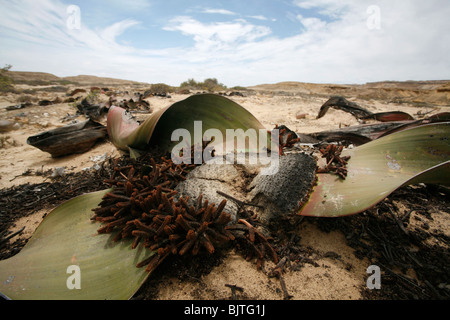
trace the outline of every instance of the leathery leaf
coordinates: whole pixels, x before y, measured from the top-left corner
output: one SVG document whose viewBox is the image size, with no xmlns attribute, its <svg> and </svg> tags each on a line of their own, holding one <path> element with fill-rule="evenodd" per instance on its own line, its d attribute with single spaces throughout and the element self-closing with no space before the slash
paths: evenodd
<svg viewBox="0 0 450 320">
<path fill-rule="evenodd" d="M 107 128 L 110 139 L 117 148 L 124 150 L 129 150 L 132 155 L 138 155 L 141 151 L 145 151 L 152 146 L 157 146 L 164 151 L 171 151 L 172 147 L 180 141 L 172 141 L 172 133 L 178 129 L 186 129 L 194 140 L 195 130 L 194 123 L 201 120 L 202 130 L 200 133 L 202 137 L 206 130 L 211 129 L 216 129 L 220 131 L 225 138 L 227 130 L 233 130 L 242 129 L 242 133 L 247 133 L 248 129 L 260 130 L 265 128 L 251 113 L 241 106 L 233 101 L 220 95 L 210 94 L 199 94 L 194 95 L 158 111 L 153 114 L 142 123 L 140 124 L 127 117 L 124 109 L 117 107 L 112 108 L 109 112 Z M 243 134 L 237 134 L 235 137 L 244 136 Z"/>
<path fill-rule="evenodd" d="M 325 173 L 318 174 L 317 184 L 313 190 L 309 199 L 299 212 L 302 216 L 335 217 L 359 213 L 373 206 L 388 196 L 397 189 L 405 185 L 420 183 L 450 185 L 450 122 L 435 124 L 425 125 L 394 133 L 355 148 L 345 150 L 341 156 L 352 156 L 347 165 L 348 173 L 347 178 L 344 180 L 333 174 Z"/>
<path fill-rule="evenodd" d="M 66 202 L 55 209 L 47 215 L 23 249 L 16 255 L 0 262 L 0 292 L 6 299 L 43 300 L 102 300 L 109 299 L 113 300 L 128 299 L 137 291 L 148 275 L 144 268 L 135 268 L 136 264 L 154 253 L 140 246 L 133 250 L 129 241 L 112 242 L 114 235 L 97 233 L 100 223 L 91 221 L 90 218 L 93 214 L 91 209 L 96 207 L 108 190 L 80 196 Z"/>
</svg>

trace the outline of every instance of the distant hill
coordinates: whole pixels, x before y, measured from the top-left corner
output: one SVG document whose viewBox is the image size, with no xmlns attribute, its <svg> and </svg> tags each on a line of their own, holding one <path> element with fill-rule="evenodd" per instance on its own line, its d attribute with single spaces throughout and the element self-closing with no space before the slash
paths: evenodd
<svg viewBox="0 0 450 320">
<path fill-rule="evenodd" d="M 145 84 L 140 82 L 135 81 L 111 78 L 104 77 L 100 77 L 88 75 L 83 75 L 63 77 L 59 77 L 50 73 L 38 72 L 13 71 L 9 71 L 8 74 L 14 81 L 17 84 L 42 85 L 59 85 L 71 84 L 86 85 L 99 86 L 103 85 L 108 86 L 130 85 L 134 85 Z"/>
<path fill-rule="evenodd" d="M 289 95 L 314 95 L 324 97 L 328 97 L 334 95 L 340 95 L 346 97 L 352 97 L 367 100 L 373 99 L 383 101 L 387 103 L 407 103 L 419 105 L 440 106 L 450 106 L 450 80 L 433 80 L 429 81 L 386 81 L 374 82 L 363 84 L 321 84 L 289 81 L 270 84 L 264 84 L 248 87 L 247 89 L 258 92 Z M 150 84 L 135 81 L 87 75 L 83 75 L 63 77 L 59 77 L 49 73 L 39 72 L 9 71 L 8 75 L 13 79 L 16 84 L 39 85 L 63 85 L 96 86 L 129 86 L 148 85 Z"/>
<path fill-rule="evenodd" d="M 28 81 L 35 81 L 52 82 L 52 81 L 56 82 L 62 80 L 62 79 L 54 75 L 49 73 L 37 72 L 31 72 L 13 71 L 9 71 L 7 75 L 13 79 L 15 83 L 24 83 Z"/>
<path fill-rule="evenodd" d="M 436 90 L 442 87 L 450 84 L 450 80 L 432 80 L 428 81 L 391 81 L 369 82 L 365 84 L 321 84 L 300 82 L 290 81 L 271 84 L 262 84 L 250 87 L 247 89 L 260 90 L 277 90 L 310 92 L 312 90 L 321 90 L 325 91 L 343 89 L 341 90 L 356 88 L 361 89 L 376 88 L 380 89 L 382 88 L 387 89 L 391 88 L 393 89 L 416 90 Z"/>
<path fill-rule="evenodd" d="M 306 94 L 327 97 L 334 95 L 340 95 L 346 97 L 353 97 L 368 100 L 374 99 L 383 101 L 389 103 L 408 103 L 420 105 L 429 105 L 450 106 L 450 80 L 434 80 L 430 81 L 385 81 L 362 84 L 319 84 L 299 82 L 283 82 L 271 84 L 262 84 L 246 88 L 259 92 L 271 92 L 275 94 L 298 95 Z"/>
<path fill-rule="evenodd" d="M 108 85 L 119 85 L 134 84 L 138 85 L 139 84 L 143 84 L 143 83 L 135 81 L 119 79 L 104 77 L 100 77 L 88 75 L 77 75 L 79 76 L 75 76 L 63 77 L 62 79 L 67 81 L 74 82 L 84 85 L 93 85 L 97 84 Z"/>
</svg>

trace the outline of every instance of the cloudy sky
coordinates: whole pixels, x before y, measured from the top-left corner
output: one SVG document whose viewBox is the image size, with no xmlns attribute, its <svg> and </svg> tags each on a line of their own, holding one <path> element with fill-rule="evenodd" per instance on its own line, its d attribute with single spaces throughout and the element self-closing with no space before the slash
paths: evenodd
<svg viewBox="0 0 450 320">
<path fill-rule="evenodd" d="M 59 76 L 86 74 L 155 83 L 160 82 L 177 85 L 191 77 L 199 81 L 213 77 L 228 86 L 297 81 L 323 83 L 361 83 L 386 80 L 433 80 L 450 79 L 450 0 L 230 0 L 224 1 L 202 0 L 138 0 L 130 1 L 108 0 L 73 1 L 69 0 L 0 0 L 0 67 L 11 63 L 13 70 L 49 72 Z"/>
</svg>

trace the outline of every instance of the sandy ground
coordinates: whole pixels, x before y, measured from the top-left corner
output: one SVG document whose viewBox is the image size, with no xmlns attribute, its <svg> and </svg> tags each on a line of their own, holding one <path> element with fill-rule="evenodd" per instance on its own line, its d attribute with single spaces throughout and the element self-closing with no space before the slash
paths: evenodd
<svg viewBox="0 0 450 320">
<path fill-rule="evenodd" d="M 0 150 L 0 189 L 27 183 L 39 183 L 49 178 L 26 173 L 65 167 L 66 172 L 76 172 L 94 165 L 96 157 L 104 156 L 116 157 L 121 154 L 110 142 L 106 141 L 96 144 L 89 152 L 55 159 L 48 154 L 27 144 L 27 138 L 38 133 L 69 124 L 61 120 L 68 114 L 73 115 L 76 111 L 75 107 L 69 104 L 58 104 L 44 107 L 34 106 L 7 112 L 6 107 L 17 103 L 14 95 L 0 96 L 0 120 L 9 120 L 17 124 L 14 130 L 0 134 L 5 144 Z M 298 271 L 288 271 L 284 277 L 288 292 L 297 300 L 322 299 L 362 299 L 361 290 L 366 284 L 368 260 L 357 258 L 353 249 L 346 244 L 345 235 L 337 231 L 326 233 L 318 229 L 313 223 L 302 223 L 297 233 L 301 236 L 301 244 L 314 249 L 314 260 L 318 265 L 307 264 Z M 244 293 L 237 293 L 238 297 L 254 299 L 282 299 L 283 295 L 280 289 L 280 282 L 275 278 L 269 278 L 263 273 L 257 270 L 254 263 L 245 261 L 238 253 L 231 252 L 220 265 L 214 268 L 210 273 L 195 281 L 180 280 L 175 277 L 165 279 L 164 284 L 159 284 L 157 299 L 229 299 L 231 290 L 224 284 L 236 285 L 244 289 Z M 281 95 L 259 92 L 247 97 L 230 97 L 235 101 L 247 109 L 269 129 L 282 124 L 299 133 L 309 133 L 360 124 L 353 116 L 342 111 L 331 109 L 322 119 L 316 119 L 320 106 L 329 98 L 304 94 L 297 96 Z M 414 116 L 420 110 L 424 113 L 427 109 L 405 104 L 385 103 L 374 100 L 363 100 L 349 99 L 374 112 L 391 111 L 396 110 L 408 112 Z M 26 225 L 26 230 L 20 237 L 29 237 L 41 221 L 44 213 L 40 211 L 16 222 L 15 231 Z M 154 112 L 188 96 L 175 94 L 168 98 L 154 97 L 147 99 Z M 450 111 L 450 107 L 439 107 L 435 112 Z M 443 228 L 449 229 L 449 220 L 445 219 Z M 328 253 L 338 253 L 341 258 L 337 259 Z M 297 119 L 296 114 L 305 114 L 304 119 Z M 85 121 L 84 116 L 79 116 L 76 120 Z M 137 117 L 144 118 L 148 116 L 140 113 Z"/>
<path fill-rule="evenodd" d="M 16 104 L 13 97 L 0 97 L 0 115 L 1 119 L 17 123 L 16 129 L 0 135 L 5 139 L 4 147 L 0 149 L 0 188 L 5 188 L 17 184 L 42 182 L 42 177 L 22 174 L 28 170 L 36 171 L 40 170 L 44 171 L 64 166 L 68 172 L 75 172 L 94 165 L 95 158 L 105 154 L 112 157 L 118 156 L 120 152 L 108 141 L 100 142 L 87 153 L 76 155 L 71 155 L 61 158 L 53 158 L 47 153 L 27 144 L 28 137 L 52 129 L 70 124 L 70 121 L 61 120 L 69 114 L 74 115 L 77 111 L 75 107 L 70 104 L 57 104 L 49 106 L 33 106 L 17 110 L 7 111 L 5 107 Z M 284 124 L 292 130 L 301 133 L 309 133 L 355 125 L 359 124 L 355 117 L 341 110 L 330 109 L 323 118 L 316 119 L 320 107 L 328 98 L 308 98 L 258 94 L 247 97 L 230 97 L 251 112 L 266 128 L 271 129 L 277 124 Z M 188 96 L 174 94 L 169 98 L 152 97 L 148 99 L 154 112 L 179 101 L 184 99 Z M 374 112 L 379 112 L 400 109 L 398 105 L 384 105 L 378 102 L 366 102 L 363 106 Z M 400 110 L 413 114 L 419 110 L 415 107 L 402 106 Z M 136 114 L 137 119 L 142 120 L 149 116 L 148 114 Z M 296 114 L 305 114 L 305 119 L 296 119 Z M 80 115 L 76 120 L 85 121 L 85 117 Z M 441 110 L 446 108 L 441 106 Z"/>
</svg>

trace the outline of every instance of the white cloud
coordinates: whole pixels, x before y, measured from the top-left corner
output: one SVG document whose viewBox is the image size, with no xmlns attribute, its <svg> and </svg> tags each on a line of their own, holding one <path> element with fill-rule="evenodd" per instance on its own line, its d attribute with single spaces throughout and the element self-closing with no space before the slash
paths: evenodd
<svg viewBox="0 0 450 320">
<path fill-rule="evenodd" d="M 239 43 L 244 43 L 251 42 L 268 35 L 271 31 L 267 27 L 250 24 L 241 19 L 229 22 L 222 22 L 204 23 L 187 16 L 180 16 L 171 20 L 168 25 L 164 29 L 168 31 L 181 31 L 184 35 L 191 36 L 194 40 L 196 49 L 204 52 L 212 50 L 214 51 L 226 49 Z"/>
<path fill-rule="evenodd" d="M 116 39 L 116 37 L 121 35 L 123 33 L 129 28 L 139 24 L 139 22 L 132 19 L 128 19 L 115 23 L 101 31 L 101 38 L 110 43 L 115 43 Z"/>
<path fill-rule="evenodd" d="M 318 18 L 312 17 L 306 18 L 299 14 L 298 16 L 297 14 L 297 18 L 307 30 L 318 30 L 326 28 L 327 23 Z"/>
<path fill-rule="evenodd" d="M 91 74 L 113 76 L 133 79 L 132 75 L 140 79 L 144 78 L 136 70 L 142 71 L 146 68 L 136 69 L 137 63 L 156 63 L 155 59 L 148 55 L 144 62 L 138 51 L 132 47 L 119 44 L 116 39 L 127 30 L 138 24 L 136 20 L 128 19 L 120 21 L 102 29 L 91 29 L 82 23 L 80 29 L 70 29 L 67 25 L 68 13 L 66 12 L 67 6 L 57 1 L 43 0 L 38 2 L 29 0 L 4 2 L 0 11 L 0 35 L 3 48 L 9 48 L 0 52 L 0 59 L 12 64 L 14 70 L 50 72 L 60 76 L 65 76 L 81 74 Z"/>
<path fill-rule="evenodd" d="M 203 79 L 207 77 L 215 77 L 227 85 L 248 85 L 289 80 L 311 82 L 346 83 L 391 80 L 450 79 L 450 61 L 447 56 L 450 49 L 450 19 L 450 5 L 448 0 L 407 0 L 403 1 L 371 0 L 335 0 L 295 1 L 299 11 L 292 15 L 297 23 L 297 32 L 290 36 L 283 36 L 270 29 L 264 16 L 247 16 L 248 22 L 219 9 L 208 9 L 212 13 L 224 14 L 232 20 L 221 22 L 206 22 L 187 16 L 178 16 L 168 21 L 163 30 L 181 34 L 192 40 L 192 44 L 182 46 L 178 44 L 157 50 L 139 49 L 118 40 L 138 26 L 143 26 L 148 22 L 131 19 L 124 19 L 102 29 L 95 29 L 82 25 L 81 30 L 69 30 L 66 25 L 66 6 L 57 0 L 23 1 L 2 1 L 0 13 L 0 60 L 12 64 L 15 70 L 43 71 L 61 75 L 92 74 L 152 82 L 164 82 L 176 85 L 189 78 Z M 379 28 L 369 28 L 367 8 L 372 5 L 380 7 Z M 140 5 L 145 6 L 149 2 L 141 1 Z"/>
<path fill-rule="evenodd" d="M 447 2 L 438 0 L 425 2 L 413 0 L 399 2 L 379 0 L 375 4 L 379 10 L 379 29 L 368 27 L 368 20 L 373 12 L 366 10 L 375 3 L 371 0 L 355 1 L 314 0 L 316 1 L 295 1 L 300 8 L 310 9 L 323 17 L 305 17 L 301 15 L 297 17 L 307 30 L 298 36 L 305 44 L 296 51 L 300 57 L 311 64 L 296 62 L 302 70 L 316 81 L 343 82 L 360 82 L 391 79 L 416 79 L 450 78 L 449 63 L 442 55 L 450 49 L 449 35 L 442 30 L 449 30 L 450 24 L 446 17 L 450 14 L 450 7 Z"/>
<path fill-rule="evenodd" d="M 300 8 L 305 9 L 316 9 L 320 14 L 328 16 L 335 18 L 342 14 L 345 10 L 348 14 L 348 11 L 353 9 L 356 7 L 367 5 L 363 3 L 368 1 L 364 0 L 360 0 L 356 1 L 352 0 L 342 0 L 338 1 L 334 0 L 293 0 L 294 4 Z"/>
<path fill-rule="evenodd" d="M 254 19 L 262 21 L 270 21 L 274 22 L 278 20 L 274 18 L 267 18 L 266 16 L 260 15 L 250 15 L 248 16 L 247 17 L 247 18 Z"/>
<path fill-rule="evenodd" d="M 204 13 L 215 14 L 232 15 L 236 15 L 236 13 L 225 9 L 204 9 L 202 12 Z"/>
<path fill-rule="evenodd" d="M 32 43 L 38 43 L 55 47 L 64 48 L 76 46 L 106 52 L 113 49 L 120 51 L 129 51 L 130 48 L 119 45 L 116 41 L 116 37 L 122 34 L 128 29 L 138 24 L 139 22 L 131 19 L 127 19 L 116 23 L 103 29 L 97 30 L 90 29 L 81 23 L 81 29 L 72 29 L 68 27 L 67 22 L 69 15 L 66 10 L 67 6 L 48 0 L 38 2 L 29 0 L 30 1 L 13 1 L 3 4 L 3 10 L 0 11 L 0 29 L 2 37 L 28 41 Z"/>
<path fill-rule="evenodd" d="M 268 19 L 268 18 L 262 15 L 255 15 L 253 16 L 248 16 L 248 18 L 250 18 L 263 21 L 267 21 Z"/>
</svg>

